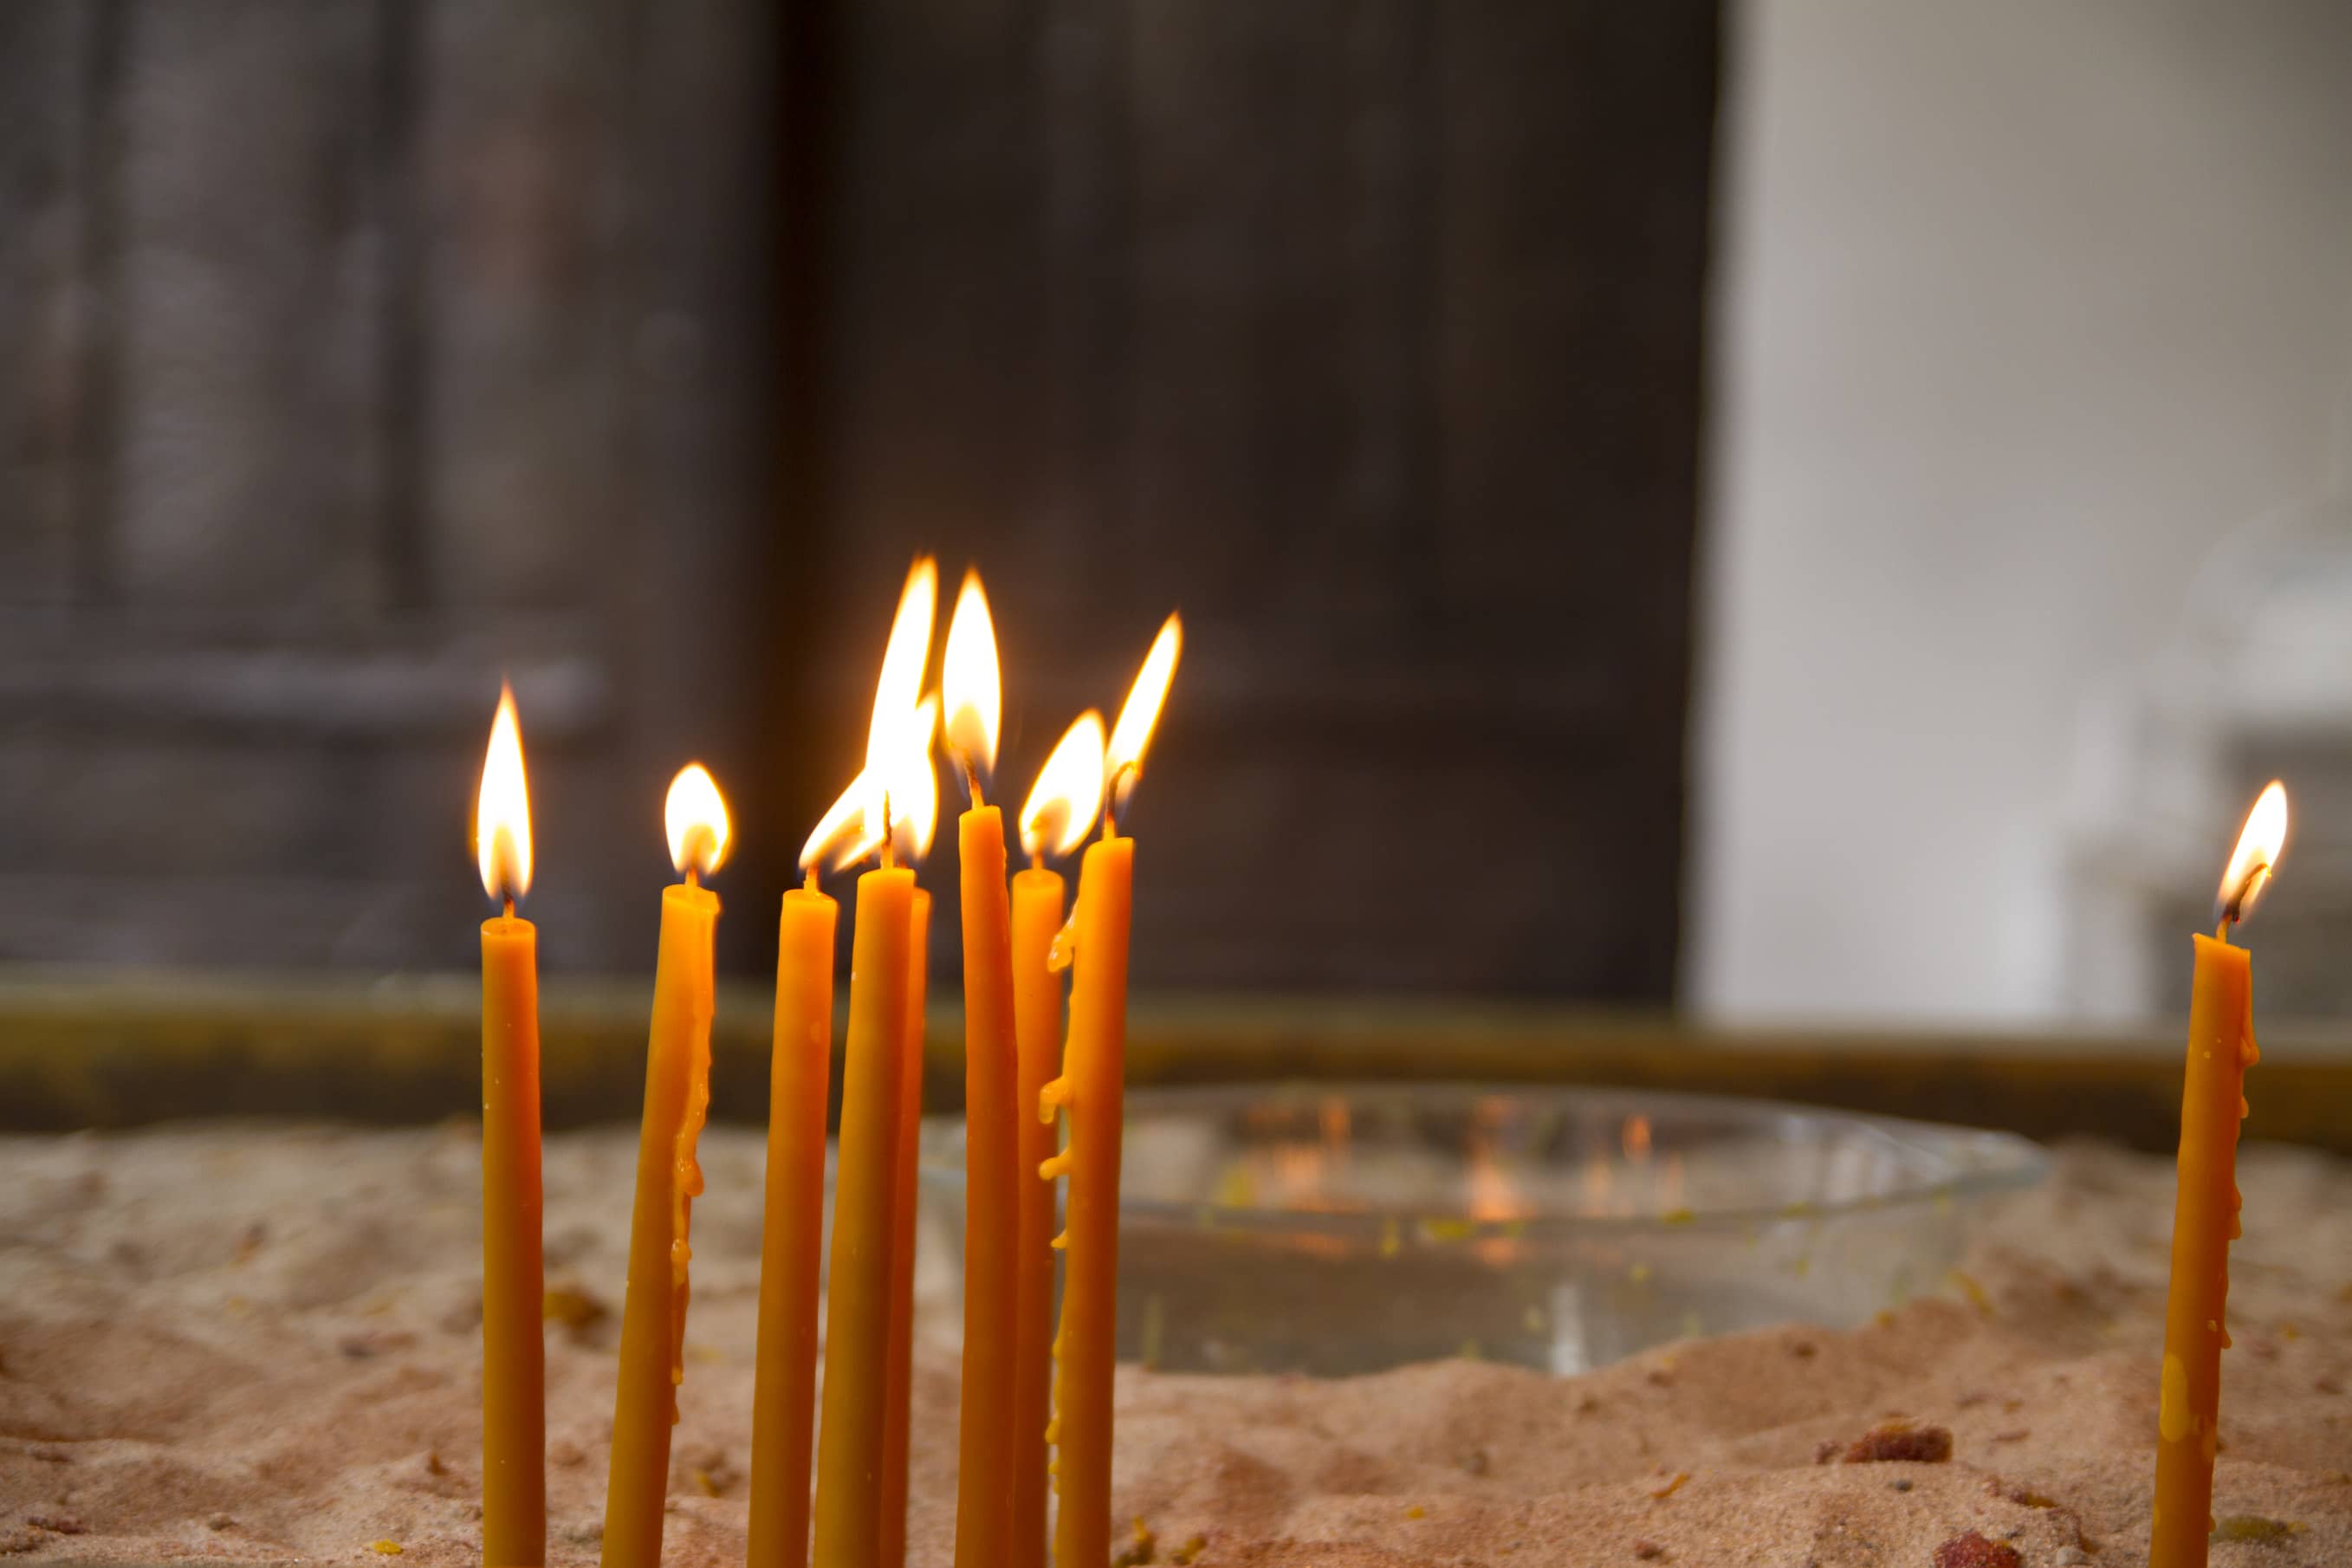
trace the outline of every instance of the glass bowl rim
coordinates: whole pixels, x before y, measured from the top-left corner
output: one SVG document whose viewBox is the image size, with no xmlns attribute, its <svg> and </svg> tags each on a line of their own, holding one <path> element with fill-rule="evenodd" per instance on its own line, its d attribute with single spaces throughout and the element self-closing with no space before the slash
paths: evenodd
<svg viewBox="0 0 2352 1568">
<path fill-rule="evenodd" d="M 1503 1219 L 1479 1219 L 1450 1208 L 1398 1206 L 1349 1210 L 1285 1209 L 1121 1196 L 1120 1227 L 1239 1231 L 1396 1243 L 1409 1228 L 1413 1239 L 1455 1244 L 1489 1238 L 1517 1241 L 1701 1234 L 1800 1221 L 1818 1222 L 1917 1206 L 1977 1200 L 2039 1184 L 2053 1168 L 2048 1151 L 2021 1134 L 1771 1099 L 1627 1087 L 1402 1079 L 1272 1079 L 1255 1082 L 1140 1088 L 1126 1096 L 1129 1115 L 1139 1100 L 1152 1110 L 1243 1107 L 1265 1101 L 1408 1096 L 1423 1106 L 1504 1097 L 1537 1103 L 1571 1100 L 1579 1106 L 1726 1116 L 1761 1127 L 1795 1121 L 1853 1130 L 1928 1152 L 1952 1167 L 1945 1176 L 1843 1200 L 1618 1215 L 1542 1214 Z M 967 1180 L 962 1160 L 964 1120 L 960 1111 L 925 1118 L 947 1135 L 925 1142 L 919 1154 L 919 1181 L 960 1196 Z"/>
</svg>

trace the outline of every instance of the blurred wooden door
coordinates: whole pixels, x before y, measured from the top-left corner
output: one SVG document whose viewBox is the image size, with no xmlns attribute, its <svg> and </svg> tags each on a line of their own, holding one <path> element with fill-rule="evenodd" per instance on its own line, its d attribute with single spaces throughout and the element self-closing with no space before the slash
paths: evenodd
<svg viewBox="0 0 2352 1568">
<path fill-rule="evenodd" d="M 916 549 L 986 567 L 1006 654 L 1009 798 L 1078 708 L 1114 703 L 1161 615 L 1181 605 L 1192 627 L 1187 663 L 1132 825 L 1143 841 L 1135 972 L 1142 984 L 1442 988 L 1662 1001 L 1674 980 L 1717 14 L 1712 0 L 1628 6 L 1587 0 L 10 0 L 0 26 L 0 957 L 278 965 L 463 965 L 478 912 L 465 833 L 484 728 L 502 671 L 520 693 L 541 843 L 535 914 L 551 966 L 641 970 L 650 954 L 663 784 L 699 754 L 735 794 L 744 851 L 726 875 L 725 962 L 750 976 L 772 961 L 764 919 L 803 834 L 855 767 L 889 604 Z M 938 960 L 954 973 L 952 868 L 942 861 Z"/>
<path fill-rule="evenodd" d="M 388 967 L 467 963 L 484 901 L 468 871 L 471 789 L 501 673 L 520 690 L 539 832 L 537 915 L 552 965 L 615 968 L 646 962 L 666 862 L 658 811 L 667 773 L 695 750 L 722 753 L 743 731 L 740 563 L 766 520 L 758 388 L 765 384 L 771 26 L 753 0 L 505 0 L 478 5 L 406 0 L 15 0 L 0 9 L 0 959 Z"/>
<path fill-rule="evenodd" d="M 1457 989 L 1661 1002 L 1671 994 L 1679 923 L 1685 725 L 1718 14 L 1713 2 L 1348 0 L 1244 5 L 1213 0 L 837 0 L 798 7 L 786 57 L 793 510 L 814 518 L 804 570 L 851 598 L 793 645 L 793 728 L 837 761 L 786 793 L 808 820 L 846 777 L 898 574 L 919 547 L 984 567 L 1006 656 L 1008 800 L 1079 708 L 1115 703 L 1162 614 L 1183 608 L 1188 659 L 1132 823 L 1140 841 L 1135 972 L 1143 983 Z"/>
</svg>

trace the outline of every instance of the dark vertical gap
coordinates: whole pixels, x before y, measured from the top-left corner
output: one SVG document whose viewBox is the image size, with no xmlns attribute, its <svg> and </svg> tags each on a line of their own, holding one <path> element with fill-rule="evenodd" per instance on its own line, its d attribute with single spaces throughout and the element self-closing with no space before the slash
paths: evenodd
<svg viewBox="0 0 2352 1568">
<path fill-rule="evenodd" d="M 765 637 L 753 698 L 762 773 L 774 784 L 775 832 L 789 844 L 782 858 L 788 872 L 803 837 L 845 780 L 825 780 L 808 763 L 820 700 L 821 610 L 837 510 L 837 377 L 833 325 L 843 82 L 850 73 L 839 55 L 847 31 L 836 0 L 788 0 L 780 18 L 772 129 L 776 142 L 772 258 L 774 372 L 767 407 L 772 419 L 763 552 L 751 578 L 762 594 Z"/>
<path fill-rule="evenodd" d="M 1391 622 L 1409 639 L 1409 652 L 1429 652 L 1442 638 L 1440 621 L 1443 420 L 1439 399 L 1443 322 L 1439 316 L 1440 194 L 1443 124 L 1438 104 L 1442 87 L 1435 13 L 1439 0 L 1421 0 L 1408 5 L 1399 100 L 1403 124 L 1402 216 L 1399 234 L 1403 275 L 1396 328 L 1404 347 L 1403 408 L 1397 424 L 1402 438 L 1395 463 L 1400 571 L 1394 580 L 1408 600 L 1408 612 Z"/>
<path fill-rule="evenodd" d="M 377 304 L 379 474 L 376 501 L 376 542 L 383 607 L 396 615 L 415 615 L 430 600 L 426 487 L 428 441 L 424 217 L 421 197 L 421 86 L 425 7 L 421 0 L 378 0 L 373 80 L 375 135 L 373 151 L 381 276 Z"/>
<path fill-rule="evenodd" d="M 121 273 L 120 249 L 122 151 L 119 100 L 122 90 L 129 0 L 97 0 L 89 9 L 79 121 L 80 184 L 78 279 L 81 294 L 79 395 L 72 433 L 70 566 L 73 599 L 86 607 L 109 605 L 115 597 L 116 468 L 120 449 Z"/>
<path fill-rule="evenodd" d="M 1675 716 L 1667 767 L 1661 769 L 1670 797 L 1663 811 L 1674 835 L 1675 873 L 1664 879 L 1666 952 L 1654 994 L 1671 1003 L 1681 1000 L 1686 911 L 1692 907 L 1690 882 L 1692 873 L 1689 773 L 1695 752 L 1690 731 L 1697 603 L 1695 572 L 1700 549 L 1706 480 L 1708 367 L 1714 249 L 1720 211 L 1717 132 L 1724 65 L 1723 9 L 1719 0 L 1699 0 L 1696 26 L 1701 35 L 1694 88 L 1700 119 L 1695 198 L 1701 210 L 1688 400 L 1687 447 L 1681 468 L 1686 516 L 1674 565 L 1679 574 L 1681 625 L 1676 664 L 1664 687 Z"/>
<path fill-rule="evenodd" d="M 1106 7 L 1106 78 L 1103 89 L 1104 135 L 1110 147 L 1102 184 L 1104 258 L 1097 271 L 1098 294 L 1094 316 L 1102 339 L 1096 364 L 1097 383 L 1108 395 L 1101 397 L 1090 497 L 1110 538 L 1133 540 L 1142 515 L 1141 499 L 1134 490 L 1139 473 L 1134 451 L 1140 417 L 1137 321 L 1139 284 L 1137 196 L 1142 186 L 1142 151 L 1135 70 L 1137 24 L 1135 0 L 1115 0 Z M 1150 566 L 1131 563 L 1127 570 L 1134 577 L 1149 576 Z"/>
</svg>

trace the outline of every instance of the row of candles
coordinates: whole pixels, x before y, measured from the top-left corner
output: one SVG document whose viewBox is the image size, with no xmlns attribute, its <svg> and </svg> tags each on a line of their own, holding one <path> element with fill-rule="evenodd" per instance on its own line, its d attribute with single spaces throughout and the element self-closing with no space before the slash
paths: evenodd
<svg viewBox="0 0 2352 1568">
<path fill-rule="evenodd" d="M 1003 813 L 983 793 L 994 763 L 1003 702 L 993 629 L 977 574 L 965 576 L 944 645 L 940 690 L 925 696 L 938 595 L 936 564 L 924 557 L 909 572 L 886 650 L 862 772 L 819 823 L 800 856 L 807 881 L 781 901 L 750 1478 L 750 1568 L 803 1568 L 811 1552 L 824 1568 L 899 1568 L 905 1552 L 916 1172 L 930 899 L 910 868 L 928 849 L 938 806 L 933 752 L 941 731 L 971 803 L 958 823 L 965 1019 L 966 1274 L 954 1561 L 963 1568 L 1035 1568 L 1044 1562 L 1048 1476 L 1058 1501 L 1053 1555 L 1062 1568 L 1108 1562 L 1113 1347 L 1132 843 L 1118 827 L 1181 653 L 1181 622 L 1168 617 L 1108 735 L 1098 713 L 1082 714 L 1049 755 L 1017 823 L 1029 867 L 1008 879 Z M 601 1561 L 609 1568 L 656 1568 L 659 1558 L 688 1297 L 690 1201 L 703 1190 L 695 1151 L 708 1105 L 716 896 L 701 882 L 725 860 L 732 836 L 723 798 L 706 770 L 689 764 L 670 786 L 665 824 L 680 882 L 664 890 Z M 505 908 L 482 926 L 484 1086 L 483 1561 L 492 1568 L 543 1563 L 546 1537 L 536 931 L 514 909 L 530 883 L 531 850 L 519 723 L 510 691 L 500 696 L 478 801 L 475 844 L 484 889 Z M 819 1282 L 838 907 L 818 879 L 875 858 L 857 879 L 819 1404 Z M 1064 878 L 1043 864 L 1084 844 L 1098 815 L 1104 830 L 1082 857 L 1076 901 L 1066 923 Z M 1053 1179 L 1066 1176 L 1066 1230 L 1055 1236 Z M 1052 1310 L 1057 1251 L 1064 1258 L 1059 1330 Z M 1071 973 L 1066 1041 L 1060 974 Z"/>
</svg>

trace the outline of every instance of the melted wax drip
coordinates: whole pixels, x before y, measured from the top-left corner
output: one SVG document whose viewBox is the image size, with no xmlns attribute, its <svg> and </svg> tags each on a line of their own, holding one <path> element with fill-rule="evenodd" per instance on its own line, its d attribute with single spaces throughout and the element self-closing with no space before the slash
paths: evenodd
<svg viewBox="0 0 2352 1568">
<path fill-rule="evenodd" d="M 1050 1349 L 1055 1364 L 1052 1394 L 1052 1407 L 1044 1438 L 1053 1450 L 1047 1468 L 1054 1494 L 1058 1500 L 1063 1491 L 1059 1446 L 1066 1376 L 1063 1352 L 1068 1330 L 1069 1301 L 1066 1291 L 1060 1321 Z M 1053 1122 L 1058 1110 L 1072 1105 L 1075 1096 L 1067 1076 L 1052 1079 L 1040 1091 L 1038 1112 L 1040 1122 Z M 1038 1175 L 1048 1182 L 1070 1173 L 1074 1167 L 1074 1149 L 1066 1144 L 1055 1155 L 1039 1164 Z M 1067 1248 L 1067 1229 L 1056 1235 L 1050 1245 L 1057 1250 Z M 1064 940 L 1071 934 L 1072 927 L 1067 924 L 1055 941 L 1055 952 L 1062 952 Z M 1059 967 L 1067 967 L 1067 959 L 1065 955 Z"/>
<path fill-rule="evenodd" d="M 1078 915 L 1076 900 L 1065 924 L 1058 930 L 1049 944 L 1047 962 L 1049 972 L 1057 974 L 1066 973 L 1072 966 L 1077 945 L 1076 931 Z"/>
<path fill-rule="evenodd" d="M 688 1100 L 674 1145 L 672 1241 L 670 1254 L 673 1292 L 670 1424 L 677 1426 L 679 1416 L 676 1390 L 682 1385 L 684 1338 L 689 1296 L 690 1203 L 705 1190 L 705 1178 L 697 1156 L 698 1135 L 706 1122 L 709 1098 L 709 1020 L 706 1016 L 696 1034 L 700 1042 L 697 1059 L 690 1068 Z"/>
</svg>

